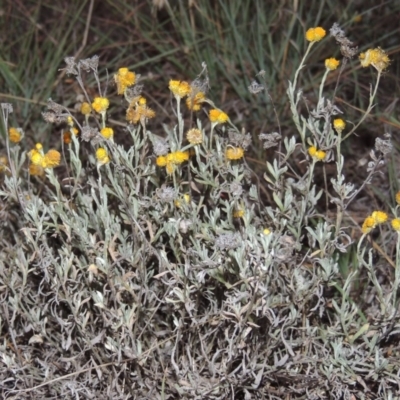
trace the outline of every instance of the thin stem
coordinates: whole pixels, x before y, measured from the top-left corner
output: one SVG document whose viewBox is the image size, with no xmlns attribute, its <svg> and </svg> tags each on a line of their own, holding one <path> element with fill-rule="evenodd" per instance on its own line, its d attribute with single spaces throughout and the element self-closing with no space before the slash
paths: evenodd
<svg viewBox="0 0 400 400">
<path fill-rule="evenodd" d="M 343 141 L 347 139 L 351 134 L 355 132 L 355 131 L 361 124 L 366 118 L 370 113 L 373 107 L 373 102 L 375 98 L 379 84 L 381 73 L 382 72 L 378 71 L 378 75 L 374 90 L 372 94 L 370 97 L 369 105 L 365 113 L 361 119 L 356 126 L 353 127 L 350 132 L 348 132 L 346 136 L 342 139 Z"/>
</svg>

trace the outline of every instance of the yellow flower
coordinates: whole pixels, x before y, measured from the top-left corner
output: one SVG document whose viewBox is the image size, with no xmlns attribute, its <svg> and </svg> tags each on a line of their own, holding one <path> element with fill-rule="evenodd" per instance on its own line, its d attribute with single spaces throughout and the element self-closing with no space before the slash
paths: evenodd
<svg viewBox="0 0 400 400">
<path fill-rule="evenodd" d="M 316 42 L 321 40 L 326 35 L 326 31 L 321 27 L 317 27 L 315 28 L 311 28 L 307 30 L 306 35 L 306 40 L 312 42 Z"/>
<path fill-rule="evenodd" d="M 245 212 L 243 209 L 238 209 L 233 212 L 233 217 L 236 218 L 240 218 L 244 216 Z"/>
<path fill-rule="evenodd" d="M 371 216 L 370 216 L 366 218 L 362 226 L 362 233 L 366 234 L 370 232 L 372 229 L 376 227 L 376 223 L 375 219 Z"/>
<path fill-rule="evenodd" d="M 189 143 L 194 145 L 201 144 L 203 141 L 203 137 L 202 133 L 199 129 L 195 128 L 193 128 L 188 131 L 186 136 Z"/>
<path fill-rule="evenodd" d="M 155 117 L 155 112 L 151 109 L 144 105 L 137 104 L 132 107 L 128 107 L 127 111 L 126 116 L 127 121 L 133 124 L 137 124 L 139 121 L 143 123 L 148 119 Z"/>
<path fill-rule="evenodd" d="M 169 84 L 169 88 L 173 94 L 177 97 L 182 98 L 190 94 L 191 90 L 189 83 L 182 81 L 183 82 L 176 80 L 170 80 Z"/>
<path fill-rule="evenodd" d="M 378 47 L 374 49 L 368 49 L 365 53 L 361 53 L 359 57 L 362 67 L 367 67 L 371 65 L 379 72 L 381 72 L 389 66 L 390 60 L 385 51 Z"/>
<path fill-rule="evenodd" d="M 399 205 L 400 205 L 400 191 L 398 191 L 395 196 L 396 203 Z"/>
<path fill-rule="evenodd" d="M 114 79 L 117 85 L 117 92 L 119 95 L 124 93 L 126 89 L 127 88 L 135 84 L 136 78 L 136 77 L 135 73 L 128 70 L 128 68 L 124 67 L 119 69 L 117 74 L 114 75 Z"/>
<path fill-rule="evenodd" d="M 114 133 L 112 128 L 108 127 L 103 127 L 100 132 L 102 136 L 106 139 L 108 139 L 112 138 Z"/>
<path fill-rule="evenodd" d="M 107 150 L 104 148 L 101 147 L 96 150 L 96 157 L 98 161 L 98 163 L 102 165 L 106 164 L 110 162 L 110 159 Z"/>
<path fill-rule="evenodd" d="M 93 102 L 92 104 L 92 108 L 98 113 L 105 113 L 109 106 L 109 101 L 107 98 L 103 97 L 96 97 Z"/>
<path fill-rule="evenodd" d="M 332 71 L 336 69 L 337 69 L 338 65 L 339 67 L 340 61 L 334 58 L 329 58 L 325 60 L 325 65 L 327 69 Z"/>
<path fill-rule="evenodd" d="M 267 236 L 271 233 L 271 230 L 267 228 L 266 227 L 263 231 L 263 234 Z"/>
<path fill-rule="evenodd" d="M 317 148 L 315 146 L 311 146 L 308 150 L 309 155 L 312 157 L 314 157 L 315 156 L 317 152 Z"/>
<path fill-rule="evenodd" d="M 334 129 L 338 132 L 336 133 L 341 134 L 344 129 L 346 125 L 343 119 L 337 118 L 338 119 L 334 119 L 333 123 Z"/>
<path fill-rule="evenodd" d="M 89 103 L 85 102 L 84 102 L 81 104 L 80 111 L 83 115 L 89 115 L 91 112 L 91 105 Z"/>
<path fill-rule="evenodd" d="M 191 198 L 189 194 L 185 194 L 184 193 L 183 198 L 187 205 L 188 203 L 189 205 Z"/>
<path fill-rule="evenodd" d="M 244 154 L 244 152 L 243 148 L 239 147 L 230 147 L 226 149 L 225 154 L 226 158 L 229 160 L 237 160 L 242 158 Z"/>
<path fill-rule="evenodd" d="M 156 165 L 160 167 L 163 167 L 167 165 L 167 157 L 165 156 L 158 156 L 156 159 Z"/>
<path fill-rule="evenodd" d="M 138 104 L 141 105 L 146 105 L 147 101 L 145 97 L 141 96 L 138 101 Z"/>
<path fill-rule="evenodd" d="M 71 127 L 73 126 L 74 122 L 72 116 L 68 116 L 67 119 L 67 124 Z"/>
<path fill-rule="evenodd" d="M 9 140 L 14 143 L 16 143 L 20 142 L 23 136 L 22 135 L 21 131 L 23 130 L 12 127 L 10 127 L 9 130 Z"/>
<path fill-rule="evenodd" d="M 399 232 L 400 230 L 400 219 L 396 218 L 391 221 L 391 225 L 394 230 Z"/>
<path fill-rule="evenodd" d="M 43 152 L 41 152 L 36 149 L 32 149 L 28 154 L 31 162 L 32 163 L 36 165 L 41 165 L 42 161 L 44 157 Z"/>
<path fill-rule="evenodd" d="M 318 150 L 315 155 L 316 159 L 319 161 L 320 161 L 324 160 L 326 156 L 326 152 L 321 150 Z"/>
<path fill-rule="evenodd" d="M 388 216 L 385 212 L 379 211 L 374 211 L 371 216 L 374 220 L 375 220 L 376 224 L 381 224 L 387 221 L 388 220 Z"/>
<path fill-rule="evenodd" d="M 216 109 L 211 109 L 209 112 L 209 118 L 212 123 L 225 123 L 229 118 L 227 114 L 220 110 Z"/>
<path fill-rule="evenodd" d="M 57 150 L 51 149 L 44 155 L 41 165 L 44 168 L 53 168 L 59 165 L 61 159 L 61 155 Z"/>
<path fill-rule="evenodd" d="M 199 111 L 201 108 L 202 101 L 203 103 L 205 99 L 205 93 L 203 92 L 198 92 L 197 94 L 193 96 L 189 96 L 186 100 L 186 104 L 189 109 L 190 110 L 195 111 Z"/>
</svg>

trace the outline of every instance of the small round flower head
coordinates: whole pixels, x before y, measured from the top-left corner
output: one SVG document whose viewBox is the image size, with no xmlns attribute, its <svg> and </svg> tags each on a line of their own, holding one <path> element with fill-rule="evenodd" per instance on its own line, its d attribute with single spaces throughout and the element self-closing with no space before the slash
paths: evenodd
<svg viewBox="0 0 400 400">
<path fill-rule="evenodd" d="M 244 154 L 244 150 L 240 147 L 230 147 L 226 149 L 225 154 L 226 158 L 229 160 L 238 160 L 242 158 Z"/>
<path fill-rule="evenodd" d="M 309 155 L 312 157 L 314 157 L 315 156 L 317 152 L 317 148 L 315 146 L 311 146 L 308 150 Z"/>
<path fill-rule="evenodd" d="M 186 100 L 186 104 L 189 110 L 195 111 L 199 111 L 201 109 L 201 105 L 204 101 L 206 97 L 204 92 L 198 92 L 197 94 L 193 96 L 189 96 Z"/>
<path fill-rule="evenodd" d="M 267 236 L 271 234 L 271 230 L 267 228 L 266 227 L 263 231 L 263 234 Z"/>
<path fill-rule="evenodd" d="M 319 161 L 320 161 L 324 160 L 326 156 L 326 152 L 321 150 L 318 150 L 315 155 L 316 159 Z"/>
<path fill-rule="evenodd" d="M 98 113 L 105 113 L 109 106 L 109 101 L 107 98 L 103 97 L 96 97 L 93 102 L 92 104 L 92 108 Z"/>
<path fill-rule="evenodd" d="M 381 211 L 374 211 L 371 216 L 374 220 L 375 220 L 376 224 L 380 224 L 384 223 L 388 220 L 388 216 L 385 212 Z"/>
<path fill-rule="evenodd" d="M 245 212 L 243 209 L 238 209 L 233 212 L 233 217 L 236 218 L 240 218 L 244 216 Z"/>
<path fill-rule="evenodd" d="M 76 136 L 78 135 L 79 131 L 76 127 L 71 127 L 70 129 L 70 133 L 71 132 Z"/>
<path fill-rule="evenodd" d="M 176 80 L 170 80 L 169 84 L 169 88 L 176 98 L 177 97 L 182 98 L 188 95 L 191 91 L 191 87 L 188 82 Z"/>
<path fill-rule="evenodd" d="M 307 30 L 306 35 L 306 40 L 311 42 L 315 42 L 319 41 L 326 36 L 326 31 L 321 27 L 314 27 L 316 28 L 311 28 Z"/>
<path fill-rule="evenodd" d="M 17 143 L 21 141 L 23 137 L 23 134 L 22 129 L 14 128 L 15 127 L 10 127 L 9 130 L 9 140 L 14 143 Z"/>
<path fill-rule="evenodd" d="M 398 191 L 395 196 L 396 203 L 399 205 L 400 205 L 400 191 Z"/>
<path fill-rule="evenodd" d="M 129 71 L 128 68 L 124 67 L 119 69 L 117 74 L 114 75 L 114 79 L 117 85 L 117 92 L 119 95 L 124 94 L 125 90 L 129 87 L 134 85 L 136 80 L 136 76 L 134 72 Z"/>
<path fill-rule="evenodd" d="M 398 232 L 400 232 L 400 219 L 396 218 L 391 221 L 391 225 L 394 230 Z"/>
<path fill-rule="evenodd" d="M 163 167 L 167 165 L 167 157 L 165 156 L 158 156 L 156 159 L 156 165 L 160 167 Z"/>
<path fill-rule="evenodd" d="M 96 158 L 99 164 L 102 165 L 106 164 L 110 162 L 110 159 L 107 150 L 104 148 L 101 147 L 96 150 Z"/>
<path fill-rule="evenodd" d="M 44 155 L 41 165 L 44 168 L 53 168 L 59 165 L 61 159 L 61 155 L 57 150 L 51 149 Z"/>
<path fill-rule="evenodd" d="M 176 190 L 172 187 L 169 187 L 164 186 L 160 187 L 162 188 L 156 189 L 156 194 L 159 199 L 163 202 L 167 203 L 168 202 L 172 202 L 177 198 L 177 194 Z"/>
<path fill-rule="evenodd" d="M 91 112 L 91 105 L 89 103 L 85 102 L 84 102 L 81 104 L 80 111 L 83 115 L 89 115 Z"/>
<path fill-rule="evenodd" d="M 67 120 L 67 124 L 71 127 L 74 125 L 74 121 L 72 117 L 73 116 L 68 116 L 66 122 Z"/>
<path fill-rule="evenodd" d="M 36 144 L 35 148 L 31 150 L 30 151 L 28 154 L 29 157 L 32 164 L 33 163 L 35 165 L 41 165 L 44 156 L 40 143 Z"/>
<path fill-rule="evenodd" d="M 103 127 L 100 132 L 102 136 L 106 139 L 109 139 L 113 137 L 114 133 L 113 129 L 109 127 Z"/>
<path fill-rule="evenodd" d="M 365 53 L 361 53 L 359 57 L 362 67 L 367 67 L 371 65 L 379 72 L 381 72 L 389 66 L 390 60 L 385 51 L 378 47 L 374 49 L 368 49 Z"/>
<path fill-rule="evenodd" d="M 71 133 L 70 131 L 65 131 L 67 132 L 64 132 L 63 136 L 63 140 L 64 144 L 70 144 L 72 142 L 72 138 Z"/>
<path fill-rule="evenodd" d="M 193 128 L 188 131 L 186 136 L 189 143 L 194 145 L 201 144 L 203 141 L 203 136 L 202 132 L 198 129 L 197 128 Z"/>
<path fill-rule="evenodd" d="M 334 128 L 338 134 L 341 134 L 343 130 L 344 130 L 346 125 L 344 120 L 340 118 L 336 118 L 338 119 L 334 119 L 333 124 Z"/>
<path fill-rule="evenodd" d="M 227 122 L 229 118 L 227 114 L 220 110 L 216 109 L 211 109 L 209 112 L 209 118 L 211 122 L 216 124 L 221 123 L 221 124 Z"/>
<path fill-rule="evenodd" d="M 334 58 L 329 58 L 325 60 L 325 65 L 327 69 L 332 71 L 335 70 L 336 70 L 340 63 L 340 61 Z"/>
<path fill-rule="evenodd" d="M 369 233 L 372 229 L 376 227 L 376 223 L 375 219 L 371 216 L 368 216 L 364 221 L 364 222 L 361 229 L 363 234 L 365 234 Z"/>
</svg>

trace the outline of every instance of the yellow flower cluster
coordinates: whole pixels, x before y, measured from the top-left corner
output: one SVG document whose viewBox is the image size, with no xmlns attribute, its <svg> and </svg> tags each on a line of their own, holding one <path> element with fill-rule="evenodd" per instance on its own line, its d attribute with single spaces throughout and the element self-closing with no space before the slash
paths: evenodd
<svg viewBox="0 0 400 400">
<path fill-rule="evenodd" d="M 325 60 L 325 65 L 327 69 L 332 71 L 337 69 L 340 63 L 340 61 L 334 58 L 329 58 Z"/>
<path fill-rule="evenodd" d="M 169 88 L 174 95 L 175 96 L 181 98 L 185 97 L 191 93 L 191 87 L 189 83 L 184 81 L 174 80 L 170 80 L 169 84 Z"/>
<path fill-rule="evenodd" d="M 362 231 L 365 235 L 366 234 L 368 233 L 378 225 L 384 223 L 388 220 L 388 216 L 385 212 L 381 211 L 374 211 L 371 215 L 366 218 L 362 226 Z"/>
<path fill-rule="evenodd" d="M 225 154 L 226 158 L 229 160 L 237 160 L 242 158 L 244 154 L 244 152 L 243 148 L 239 147 L 230 147 L 226 149 Z"/>
<path fill-rule="evenodd" d="M 216 109 L 211 109 L 209 112 L 209 118 L 211 122 L 216 124 L 221 123 L 221 124 L 227 122 L 229 118 L 227 114 L 220 110 Z"/>
<path fill-rule="evenodd" d="M 136 80 L 136 76 L 134 72 L 129 71 L 129 69 L 125 67 L 121 68 L 119 68 L 118 73 L 114 75 L 114 79 L 117 85 L 117 92 L 119 95 L 124 94 L 125 90 L 129 87 L 134 85 Z"/>
<path fill-rule="evenodd" d="M 200 92 L 194 93 L 189 83 L 185 81 L 174 80 L 170 80 L 169 84 L 169 88 L 176 98 L 180 99 L 188 96 L 186 100 L 186 104 L 189 109 L 193 111 L 199 111 L 201 108 L 201 104 L 205 101 L 206 97 L 204 92 Z"/>
<path fill-rule="evenodd" d="M 326 36 L 326 31 L 321 27 L 314 27 L 316 28 L 311 28 L 307 30 L 306 35 L 306 40 L 311 42 L 315 42 L 319 41 Z"/>
<path fill-rule="evenodd" d="M 100 114 L 105 113 L 109 106 L 109 101 L 107 98 L 103 97 L 96 97 L 93 102 L 92 104 L 92 108 L 98 113 Z"/>
<path fill-rule="evenodd" d="M 175 170 L 177 165 L 181 164 L 189 159 L 189 152 L 187 151 L 184 152 L 180 151 L 176 151 L 174 152 L 168 153 L 167 155 L 163 156 L 158 156 L 156 160 L 156 162 L 157 166 L 162 167 L 166 167 L 166 170 L 168 174 L 172 174 Z"/>
<path fill-rule="evenodd" d="M 138 97 L 133 100 L 129 106 L 126 113 L 126 117 L 127 121 L 133 124 L 136 124 L 140 122 L 143 124 L 149 119 L 155 117 L 155 112 L 151 108 L 147 107 L 147 100 L 143 97 Z"/>
<path fill-rule="evenodd" d="M 31 162 L 30 171 L 32 175 L 43 175 L 43 169 L 49 168 L 53 168 L 59 165 L 61 158 L 61 154 L 57 150 L 51 149 L 45 154 L 43 150 L 43 147 L 41 143 L 37 143 L 34 148 L 28 154 Z"/>
<path fill-rule="evenodd" d="M 309 155 L 315 160 L 317 161 L 321 161 L 325 159 L 326 155 L 326 152 L 321 150 L 316 150 L 318 149 L 314 146 L 313 146 L 308 149 L 308 150 Z"/>
<path fill-rule="evenodd" d="M 385 51 L 378 47 L 374 49 L 368 49 L 365 53 L 361 53 L 359 57 L 362 67 L 367 67 L 371 65 L 379 72 L 381 72 L 389 66 L 390 60 Z"/>
</svg>

